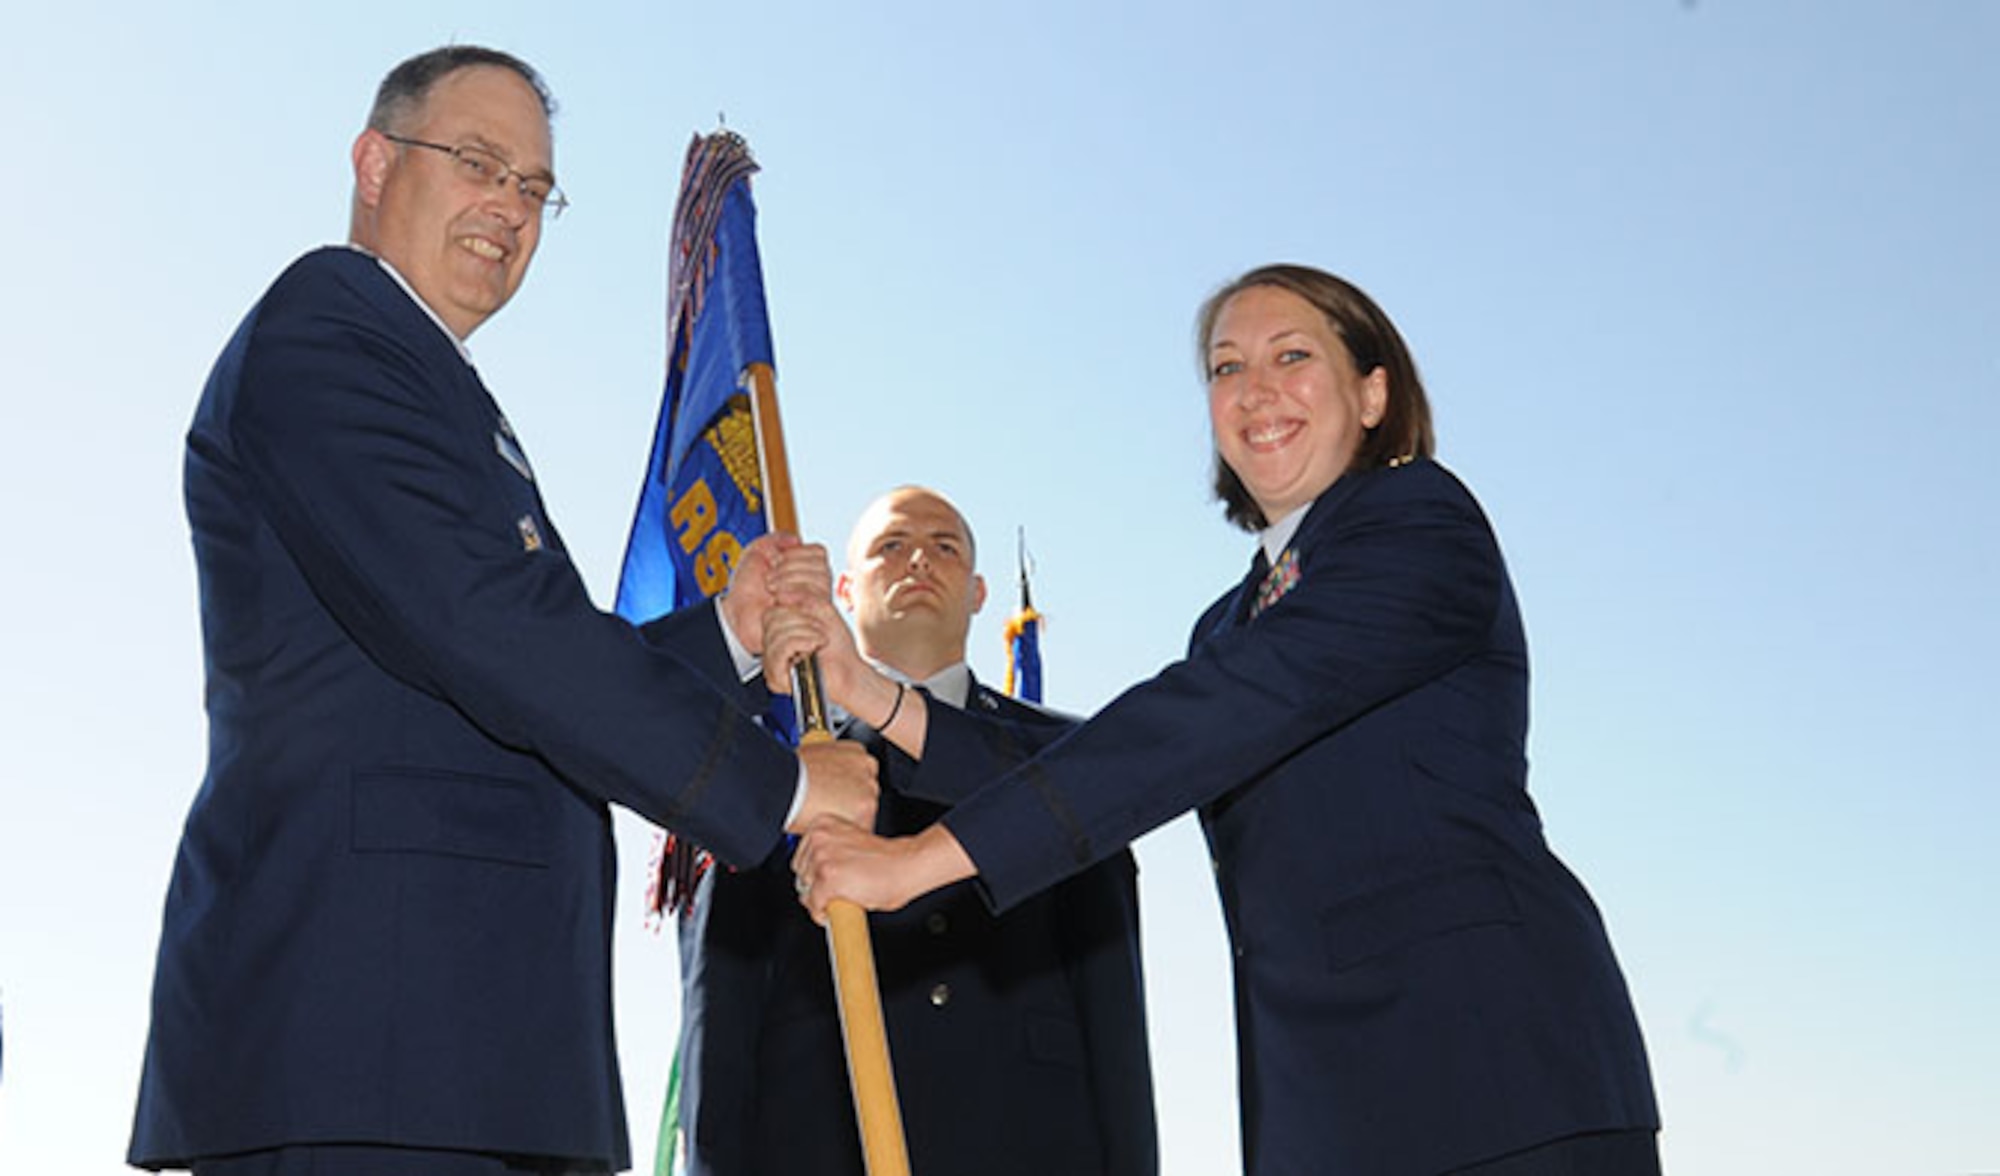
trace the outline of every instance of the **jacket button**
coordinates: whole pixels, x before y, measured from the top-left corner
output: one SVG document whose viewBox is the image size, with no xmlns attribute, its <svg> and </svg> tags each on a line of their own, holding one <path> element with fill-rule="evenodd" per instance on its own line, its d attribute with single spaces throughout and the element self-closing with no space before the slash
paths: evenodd
<svg viewBox="0 0 2000 1176">
<path fill-rule="evenodd" d="M 935 1007 L 941 1008 L 948 1004 L 951 997 L 950 985 L 943 983 L 939 983 L 932 988 L 929 995 L 930 1003 Z"/>
<path fill-rule="evenodd" d="M 925 927 L 932 935 L 941 936 L 949 929 L 949 920 L 944 912 L 932 912 L 925 918 Z"/>
</svg>

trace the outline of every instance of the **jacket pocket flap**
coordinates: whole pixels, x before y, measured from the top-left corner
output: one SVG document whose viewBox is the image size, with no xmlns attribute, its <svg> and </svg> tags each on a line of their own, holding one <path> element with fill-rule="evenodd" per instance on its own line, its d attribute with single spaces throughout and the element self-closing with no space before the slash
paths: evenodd
<svg viewBox="0 0 2000 1176">
<path fill-rule="evenodd" d="M 354 779 L 352 848 L 362 852 L 420 852 L 534 866 L 549 865 L 551 834 L 534 786 L 519 782 L 436 770 L 398 769 L 357 772 Z"/>
<path fill-rule="evenodd" d="M 1519 907 L 1501 870 L 1489 865 L 1470 865 L 1401 882 L 1338 903 L 1323 914 L 1321 920 L 1330 963 L 1337 971 L 1435 936 L 1482 925 L 1520 922 Z"/>
</svg>

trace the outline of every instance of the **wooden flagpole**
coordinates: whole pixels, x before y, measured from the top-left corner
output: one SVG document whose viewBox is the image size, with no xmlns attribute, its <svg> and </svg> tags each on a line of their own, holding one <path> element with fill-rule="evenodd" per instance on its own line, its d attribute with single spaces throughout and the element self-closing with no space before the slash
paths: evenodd
<svg viewBox="0 0 2000 1176">
<path fill-rule="evenodd" d="M 852 1090 L 868 1176 L 909 1176 L 910 1166 L 890 1059 L 877 976 L 865 912 L 853 902 L 837 901 L 829 904 L 827 934 Z M 744 372 L 750 391 L 771 529 L 797 535 L 800 531 L 776 397 L 774 371 L 769 364 L 751 363 Z M 803 744 L 833 740 L 816 658 L 807 658 L 793 667 L 793 685 Z"/>
</svg>

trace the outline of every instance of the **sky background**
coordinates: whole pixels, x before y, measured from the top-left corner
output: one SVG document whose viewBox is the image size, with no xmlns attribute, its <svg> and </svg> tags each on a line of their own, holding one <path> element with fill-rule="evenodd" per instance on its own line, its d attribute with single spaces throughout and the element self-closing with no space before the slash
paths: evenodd
<svg viewBox="0 0 2000 1176">
<path fill-rule="evenodd" d="M 1308 261 L 1355 279 L 1395 316 L 1427 377 L 1444 459 L 1482 497 L 1510 560 L 1535 656 L 1532 788 L 1552 842 L 1602 906 L 1647 1030 L 1673 1173 L 2000 1173 L 2000 803 L 1992 752 L 2000 579 L 2000 330 L 2000 4 L 1992 0 L 1085 3 L 1027 0 L 1006 4 L 191 3 L 38 5 L 8 16 L 6 216 L 0 218 L 6 455 L 0 461 L 0 1008 L 0 1172 L 116 1173 L 131 1121 L 161 901 L 205 753 L 194 573 L 179 491 L 183 435 L 206 370 L 241 316 L 288 260 L 346 233 L 350 146 L 379 77 L 402 56 L 451 39 L 498 45 L 538 64 L 558 93 L 557 168 L 575 207 L 547 233 L 523 293 L 471 341 L 483 375 L 519 430 L 592 593 L 608 606 L 658 404 L 665 339 L 665 240 L 686 142 L 725 115 L 765 167 L 754 184 L 786 425 L 805 528 L 834 541 L 880 489 L 919 480 L 951 493 L 977 526 L 994 599 L 974 630 L 974 667 L 997 681 L 1018 527 L 1033 550 L 1051 704 L 1087 713 L 1177 656 L 1199 609 L 1238 578 L 1251 549 L 1206 496 L 1207 423 L 1190 334 L 1197 302 L 1234 273 L 1270 260 Z M 1140 841 L 1154 1053 L 1167 1176 L 1204 1176 L 1238 1167 L 1228 959 L 1199 831 L 1186 819 Z M 623 815 L 618 1006 L 635 1152 L 649 1162 L 678 1011 L 676 951 L 640 919 L 648 828 Z"/>
</svg>

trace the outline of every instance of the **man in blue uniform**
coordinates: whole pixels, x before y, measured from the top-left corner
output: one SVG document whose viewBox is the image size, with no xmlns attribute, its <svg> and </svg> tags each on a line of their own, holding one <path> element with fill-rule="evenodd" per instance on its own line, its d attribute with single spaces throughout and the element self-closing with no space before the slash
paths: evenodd
<svg viewBox="0 0 2000 1176">
<path fill-rule="evenodd" d="M 611 1171 L 629 1164 L 609 987 L 614 856 L 607 802 L 618 801 L 745 864 L 763 860 L 786 825 L 826 812 L 874 813 L 874 764 L 856 748 L 810 749 L 809 771 L 739 708 L 729 634 L 756 653 L 774 541 L 750 550 L 727 608 L 690 610 L 651 643 L 592 605 L 544 505 L 525 449 L 469 362 L 464 340 L 518 290 L 544 225 L 565 203 L 553 171 L 549 91 L 525 62 L 492 50 L 457 45 L 411 58 L 390 73 L 354 146 L 351 246 L 320 249 L 292 264 L 251 311 L 216 363 L 188 436 L 184 487 L 199 574 L 210 727 L 208 771 L 186 822 L 166 905 L 130 1162 L 215 1176 Z"/>
<path fill-rule="evenodd" d="M 998 919 L 969 887 L 948 888 L 870 924 L 912 1170 L 958 1176 L 1149 1176 L 1157 1171 L 1157 1150 L 1140 972 L 1134 862 L 1124 852 Z M 819 644 L 828 695 L 850 715 L 840 731 L 881 758 L 879 831 L 913 832 L 926 826 L 989 773 L 988 761 L 1018 762 L 1071 728 L 1073 721 L 1012 699 L 976 681 L 964 659 L 969 624 L 985 600 L 970 528 L 953 505 L 932 490 L 905 486 L 875 501 L 856 524 L 834 593 L 854 620 L 852 637 L 828 598 L 825 552 L 804 546 L 784 556 L 806 608 L 791 617 L 804 646 Z M 754 871 L 708 873 L 685 931 L 689 960 L 683 1053 L 691 1072 L 681 1118 L 690 1135 L 689 1167 L 698 1176 L 861 1176 L 862 1163 L 823 934 L 797 903 L 785 849 Z M 773 627 L 765 640 L 778 666 L 793 648 Z"/>
</svg>

